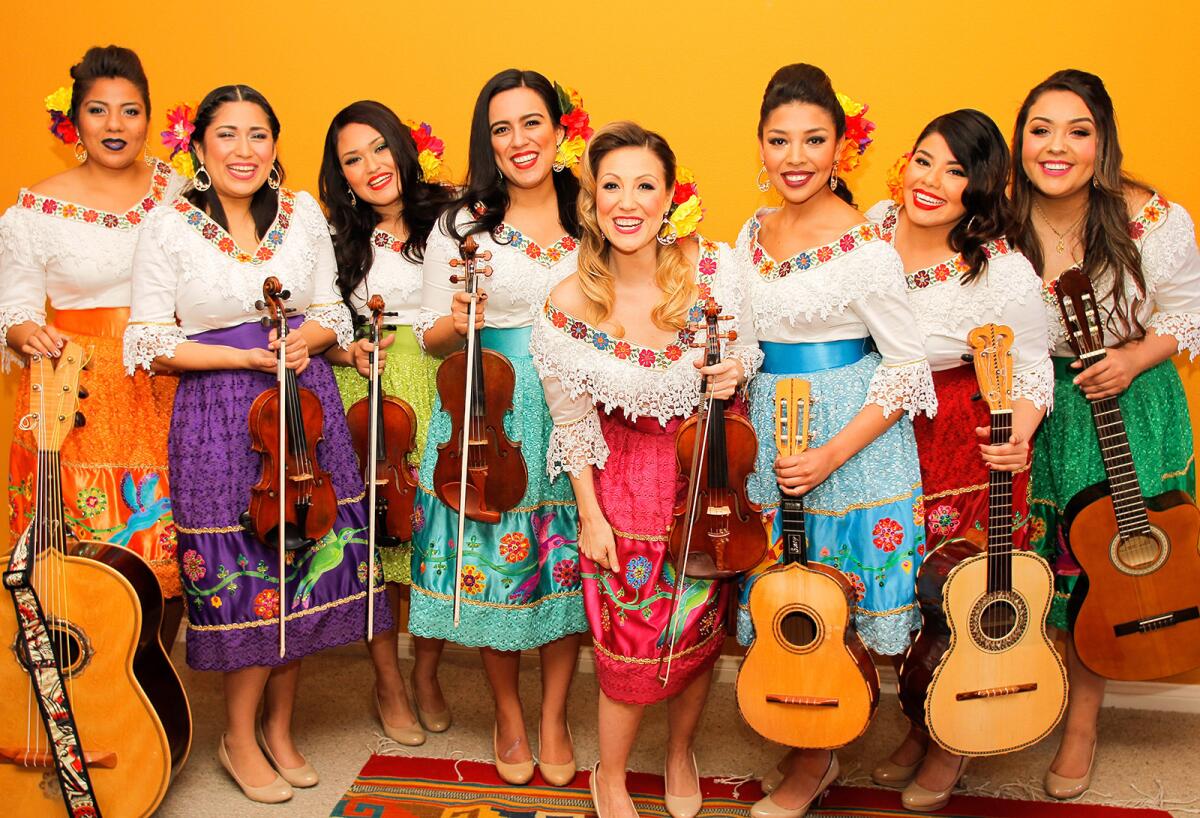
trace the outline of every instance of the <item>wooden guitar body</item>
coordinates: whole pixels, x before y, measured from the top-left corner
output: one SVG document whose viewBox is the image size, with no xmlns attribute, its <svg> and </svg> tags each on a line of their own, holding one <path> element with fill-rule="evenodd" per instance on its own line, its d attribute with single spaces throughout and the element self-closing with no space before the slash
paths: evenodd
<svg viewBox="0 0 1200 818">
<path fill-rule="evenodd" d="M 1172 491 L 1144 499 L 1151 533 L 1123 537 L 1119 531 L 1113 499 L 1105 482 L 1082 491 L 1066 506 L 1065 519 L 1071 551 L 1082 570 L 1079 608 L 1073 622 L 1073 636 L 1079 657 L 1092 671 L 1109 679 L 1146 680 L 1182 673 L 1200 666 L 1200 513 L 1184 491 Z"/>
<path fill-rule="evenodd" d="M 1066 673 L 1044 628 L 1053 589 L 1053 574 L 1043 558 L 1029 552 L 1011 553 L 1011 591 L 988 592 L 988 555 L 981 554 L 963 559 L 946 577 L 943 600 L 950 631 L 950 645 L 930 680 L 924 721 L 930 737 L 948 751 L 965 756 L 997 755 L 1025 748 L 1041 740 L 1052 731 L 1065 711 L 1067 691 Z"/>
<path fill-rule="evenodd" d="M 812 748 L 837 748 L 852 742 L 866 731 L 877 705 L 879 693 L 878 674 L 859 635 L 851 625 L 853 588 L 840 571 L 819 563 L 802 564 L 795 562 L 770 569 L 754 583 L 748 607 L 757 635 L 744 660 L 737 679 L 737 701 L 743 717 L 761 736 L 785 745 Z"/>
<path fill-rule="evenodd" d="M 159 641 L 163 599 L 152 570 L 135 552 L 100 542 L 81 542 L 67 548 L 67 554 L 51 548 L 38 556 L 37 574 L 54 581 L 36 586 L 54 642 L 65 645 L 59 654 L 71 706 L 100 809 L 104 815 L 134 818 L 152 815 L 164 797 L 173 771 L 186 761 L 191 741 L 191 717 L 185 692 Z M 62 818 L 64 805 L 30 679 L 13 648 L 19 628 L 10 596 L 0 603 L 0 636 L 4 641 L 0 657 L 0 786 L 6 814 L 28 818 Z"/>
</svg>

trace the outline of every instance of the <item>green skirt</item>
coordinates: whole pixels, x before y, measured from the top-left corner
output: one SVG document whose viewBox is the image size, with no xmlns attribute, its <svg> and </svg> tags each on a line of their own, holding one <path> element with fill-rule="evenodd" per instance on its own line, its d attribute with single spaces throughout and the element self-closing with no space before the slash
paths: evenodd
<svg viewBox="0 0 1200 818">
<path fill-rule="evenodd" d="M 387 361 L 381 377 L 385 394 L 401 398 L 411 405 L 417 420 L 416 441 L 417 447 L 410 457 L 411 465 L 418 467 L 425 447 L 436 394 L 436 373 L 440 362 L 421 349 L 410 326 L 402 326 L 390 333 L 396 339 L 387 351 Z M 411 583 L 411 542 L 399 546 L 380 549 L 385 579 L 390 582 Z M 353 367 L 333 367 L 344 407 L 348 410 L 351 405 L 367 396 L 367 381 Z"/>
<path fill-rule="evenodd" d="M 1106 479 L 1089 403 L 1072 381 L 1079 371 L 1069 368 L 1074 358 L 1054 358 L 1055 380 L 1054 407 L 1036 436 L 1031 472 L 1032 497 L 1031 504 L 1032 547 L 1056 568 L 1056 591 L 1048 622 L 1061 629 L 1069 629 L 1068 605 L 1081 570 L 1069 552 L 1062 516 L 1069 502 L 1083 490 Z M 1148 497 L 1172 490 L 1181 490 L 1195 496 L 1195 470 L 1191 429 L 1185 392 L 1174 364 L 1168 360 L 1138 375 L 1118 399 L 1142 493 Z"/>
</svg>

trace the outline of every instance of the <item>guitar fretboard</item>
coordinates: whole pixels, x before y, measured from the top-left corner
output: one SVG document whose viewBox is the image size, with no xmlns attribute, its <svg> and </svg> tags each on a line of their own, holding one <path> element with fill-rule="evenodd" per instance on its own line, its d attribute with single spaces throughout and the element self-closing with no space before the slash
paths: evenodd
<svg viewBox="0 0 1200 818">
<path fill-rule="evenodd" d="M 1143 496 L 1141 492 L 1121 411 L 1116 398 L 1112 397 L 1090 402 L 1092 414 L 1119 530 L 1123 538 L 1148 532 L 1150 528 Z M 1086 362 L 1087 367 L 1104 359 L 1105 354 L 1101 353 Z"/>
<path fill-rule="evenodd" d="M 784 496 L 781 500 L 780 511 L 782 525 L 783 547 L 783 564 L 798 562 L 804 565 L 808 565 L 804 509 L 802 499 Z"/>
<path fill-rule="evenodd" d="M 987 581 L 988 593 L 1012 591 L 1012 543 L 1013 527 L 1012 472 L 992 469 L 989 476 L 989 505 L 987 557 L 988 561 Z M 992 412 L 990 418 L 991 426 L 990 441 L 992 445 L 1002 445 L 1008 442 L 1012 431 L 1012 411 Z"/>
</svg>

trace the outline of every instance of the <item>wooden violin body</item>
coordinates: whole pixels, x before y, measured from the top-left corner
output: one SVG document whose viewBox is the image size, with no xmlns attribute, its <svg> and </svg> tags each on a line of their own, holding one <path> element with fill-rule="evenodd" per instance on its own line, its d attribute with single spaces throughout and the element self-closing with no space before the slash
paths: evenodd
<svg viewBox="0 0 1200 818">
<path fill-rule="evenodd" d="M 379 546 L 394 546 L 411 540 L 413 535 L 412 516 L 418 489 L 417 479 L 408 462 L 408 455 L 416 449 L 417 421 L 412 407 L 406 402 L 394 396 L 385 395 L 379 400 L 380 423 L 386 433 L 380 436 L 380 449 L 375 460 L 370 457 L 370 414 L 369 397 L 355 402 L 346 413 L 353 445 L 360 463 L 364 465 L 364 479 L 371 480 L 370 463 L 375 462 L 375 478 L 377 489 L 377 512 L 379 531 L 386 531 L 386 536 L 377 537 Z"/>
</svg>

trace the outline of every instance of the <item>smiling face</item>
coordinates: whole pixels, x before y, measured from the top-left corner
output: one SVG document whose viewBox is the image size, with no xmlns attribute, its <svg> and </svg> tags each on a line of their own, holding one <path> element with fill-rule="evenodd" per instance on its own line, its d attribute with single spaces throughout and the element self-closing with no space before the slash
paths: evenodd
<svg viewBox="0 0 1200 818">
<path fill-rule="evenodd" d="M 763 162 L 767 170 L 771 183 L 788 204 L 799 204 L 805 202 L 822 193 L 831 193 L 828 183 L 842 143 L 836 136 L 836 127 L 832 117 L 823 107 L 809 103 L 792 102 L 777 107 L 771 111 L 763 124 L 760 148 Z"/>
<path fill-rule="evenodd" d="M 144 148 L 148 125 L 146 102 L 135 85 L 125 78 L 102 78 L 94 81 L 78 109 L 76 126 L 81 140 L 88 153 L 89 160 L 114 170 L 128 167 L 140 158 Z"/>
<path fill-rule="evenodd" d="M 389 207 L 399 200 L 401 192 L 400 176 L 392 153 L 384 138 L 374 127 L 361 123 L 349 123 L 339 131 L 337 141 L 337 153 L 343 175 L 356 198 L 378 208 Z"/>
<path fill-rule="evenodd" d="M 509 183 L 525 189 L 535 188 L 545 182 L 551 173 L 559 139 L 562 135 L 562 128 L 552 123 L 545 103 L 537 92 L 527 87 L 518 87 L 498 93 L 491 100 L 488 107 L 488 118 L 495 161 L 504 177 Z"/>
<path fill-rule="evenodd" d="M 266 112 L 256 103 L 244 101 L 223 103 L 214 113 L 211 123 L 204 134 L 202 144 L 196 145 L 196 153 L 211 179 L 214 191 L 223 198 L 249 198 L 266 182 L 276 157 L 276 145 Z"/>
<path fill-rule="evenodd" d="M 1098 143 L 1096 123 L 1084 100 L 1071 91 L 1053 90 L 1042 94 L 1031 106 L 1023 130 L 1021 160 L 1025 173 L 1039 192 L 1050 198 L 1064 197 L 1076 192 L 1091 182 L 1094 172 Z"/>
<path fill-rule="evenodd" d="M 918 144 L 904 173 L 903 190 L 906 217 L 915 225 L 928 228 L 956 224 L 966 213 L 962 200 L 968 181 L 965 170 L 952 152 L 942 134 L 931 133 Z"/>
<path fill-rule="evenodd" d="M 600 229 L 615 250 L 622 253 L 633 253 L 655 242 L 658 233 L 662 226 L 664 215 L 670 207 L 674 190 L 673 184 L 668 184 L 662 162 L 654 152 L 645 147 L 623 147 L 612 151 L 602 158 L 596 170 L 596 218 Z"/>
</svg>

